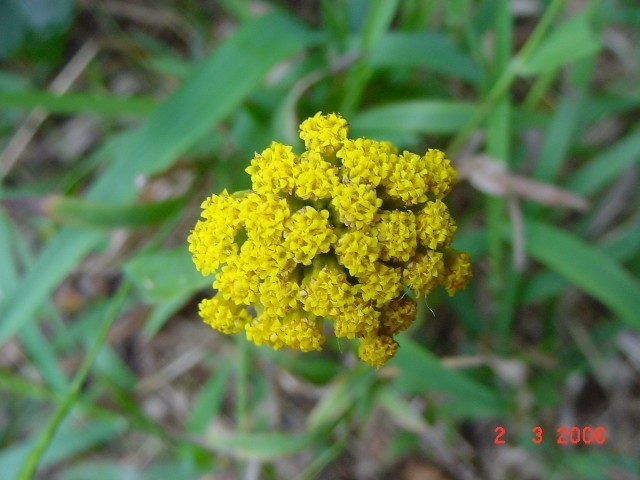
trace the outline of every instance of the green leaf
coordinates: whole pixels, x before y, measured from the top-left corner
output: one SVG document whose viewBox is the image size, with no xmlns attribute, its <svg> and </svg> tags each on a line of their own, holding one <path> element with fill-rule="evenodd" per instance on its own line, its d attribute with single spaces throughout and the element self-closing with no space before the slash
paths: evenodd
<svg viewBox="0 0 640 480">
<path fill-rule="evenodd" d="M 378 68 L 426 68 L 434 71 L 466 80 L 475 85 L 480 81 L 480 71 L 473 62 L 452 43 L 449 37 L 436 33 L 400 32 L 390 32 L 381 39 L 376 48 L 370 53 L 369 61 L 372 66 Z"/>
<path fill-rule="evenodd" d="M 20 340 L 30 359 L 37 367 L 42 375 L 47 385 L 57 391 L 64 391 L 68 386 L 69 382 L 60 366 L 55 353 L 48 341 L 39 329 L 37 324 L 34 323 L 26 325 L 20 333 Z"/>
<path fill-rule="evenodd" d="M 461 373 L 444 367 L 436 357 L 426 349 L 405 335 L 399 338 L 400 347 L 395 357 L 389 363 L 399 368 L 399 374 L 396 380 L 396 386 L 402 391 L 413 393 L 439 392 L 447 394 L 447 407 L 454 410 L 461 415 L 476 416 L 483 416 L 504 414 L 506 407 L 505 401 L 496 393 L 481 384 Z"/>
<path fill-rule="evenodd" d="M 610 452 L 588 451 L 590 452 L 572 452 L 563 457 L 562 461 L 558 466 L 560 470 L 567 473 L 573 478 L 579 478 L 587 480 L 598 480 L 610 473 L 612 477 L 614 470 L 618 474 L 624 476 L 624 472 L 635 475 L 627 478 L 637 478 L 640 473 L 640 461 L 631 454 L 627 455 L 623 455 Z M 614 434 L 613 430 L 609 435 Z"/>
<path fill-rule="evenodd" d="M 106 116 L 121 115 L 146 115 L 153 111 L 157 103 L 156 99 L 137 97 L 127 98 L 101 94 L 75 93 L 68 93 L 60 95 L 44 91 L 20 91 L 18 92 L 0 92 L 0 107 L 9 108 L 9 107 L 26 109 L 41 108 L 53 113 L 62 114 L 89 113 Z"/>
<path fill-rule="evenodd" d="M 207 381 L 200 390 L 196 400 L 191 409 L 191 413 L 185 426 L 185 430 L 190 433 L 196 433 L 200 434 L 204 433 L 217 415 L 219 415 L 225 396 L 231 372 L 231 363 L 222 363 L 216 371 Z"/>
<path fill-rule="evenodd" d="M 362 42 L 362 49 L 365 51 L 373 51 L 377 50 L 380 41 L 392 22 L 398 7 L 398 0 L 370 0 L 369 5 L 361 36 Z"/>
<path fill-rule="evenodd" d="M 515 65 L 516 73 L 523 75 L 534 75 L 549 71 L 566 64 L 594 54 L 600 50 L 601 46 L 600 41 L 596 36 L 590 23 L 590 11 L 586 10 L 554 29 L 547 37 L 527 59 Z"/>
<path fill-rule="evenodd" d="M 369 135 L 373 136 L 382 132 L 422 134 L 427 133 L 453 133 L 460 129 L 471 116 L 475 108 L 473 104 L 453 101 L 439 100 L 417 100 L 408 102 L 401 102 L 372 108 L 356 115 L 349 120 L 353 131 L 352 136 Z"/>
<path fill-rule="evenodd" d="M 604 304 L 636 330 L 640 331 L 640 285 L 628 271 L 597 248 L 589 245 L 576 236 L 540 222 L 529 220 L 526 224 L 526 248 L 530 255 L 551 269 L 558 272 L 574 284 Z"/>
<path fill-rule="evenodd" d="M 96 480 L 142 480 L 142 475 L 138 469 L 130 465 L 122 464 L 116 464 L 110 461 L 93 461 L 83 461 L 78 464 L 73 464 L 69 466 L 55 476 L 55 480 L 86 480 L 89 478 Z"/>
<path fill-rule="evenodd" d="M 476 104 L 449 100 L 432 100 L 415 100 L 400 102 L 374 107 L 349 117 L 351 128 L 350 137 L 367 136 L 380 140 L 391 140 L 400 144 L 417 143 L 420 135 L 429 134 L 450 134 L 455 133 L 462 129 L 477 110 Z M 511 129 L 516 132 L 522 128 L 539 127 L 547 122 L 548 116 L 543 113 L 513 109 Z"/>
<path fill-rule="evenodd" d="M 315 440 L 315 435 L 309 433 L 305 434 L 256 433 L 254 434 L 238 434 L 227 436 L 216 435 L 208 438 L 207 443 L 214 448 L 227 452 L 231 452 L 239 457 L 249 459 L 255 459 L 270 460 L 300 452 L 312 445 Z"/>
<path fill-rule="evenodd" d="M 637 129 L 613 145 L 595 156 L 581 168 L 571 175 L 567 182 L 566 187 L 570 190 L 579 194 L 586 195 L 592 194 L 611 182 L 625 170 L 630 167 L 640 162 L 640 129 Z"/>
<path fill-rule="evenodd" d="M 146 300 L 151 303 L 155 303 L 168 301 L 187 292 L 192 292 L 212 284 L 212 277 L 204 277 L 196 270 L 186 245 L 182 245 L 173 249 L 143 254 L 137 256 L 125 264 L 124 271 Z"/>
<path fill-rule="evenodd" d="M 96 202 L 70 197 L 53 197 L 47 205 L 51 213 L 56 220 L 66 225 L 95 228 L 117 228 L 121 227 L 136 228 L 157 224 L 176 214 L 184 204 L 185 198 L 174 198 L 159 202 L 135 204 L 113 204 L 105 202 Z"/>
<path fill-rule="evenodd" d="M 21 45 L 26 32 L 22 17 L 13 2 L 3 1 L 0 4 L 0 31 L 2 31 L 2 41 L 0 41 L 0 59 L 6 58 L 12 55 Z"/>
<path fill-rule="evenodd" d="M 288 16 L 275 12 L 246 25 L 216 50 L 210 59 L 196 69 L 193 75 L 181 88 L 156 110 L 152 116 L 136 131 L 116 154 L 113 163 L 92 188 L 91 197 L 95 199 L 114 200 L 129 200 L 137 193 L 134 181 L 137 176 L 155 174 L 169 167 L 182 152 L 208 133 L 214 123 L 226 117 L 258 86 L 270 68 L 318 38 Z"/>
<path fill-rule="evenodd" d="M 70 418 L 65 420 L 55 435 L 49 448 L 42 458 L 41 468 L 47 468 L 87 451 L 97 446 L 108 442 L 124 433 L 127 429 L 127 422 L 122 419 L 96 420 L 78 425 L 77 419 Z M 0 470 L 3 478 L 12 479 L 17 478 L 20 465 L 31 449 L 37 437 L 34 437 L 0 451 Z"/>
<path fill-rule="evenodd" d="M 14 287 L 0 305 L 0 317 L 2 321 L 0 325 L 0 345 L 23 326 L 43 303 L 48 295 L 62 278 L 80 261 L 91 248 L 95 247 L 102 238 L 101 234 L 91 232 L 76 230 L 69 228 L 59 233 L 43 247 L 39 257 L 31 266 L 28 272 Z"/>
<path fill-rule="evenodd" d="M 334 380 L 321 399 L 314 407 L 307 420 L 307 430 L 312 432 L 321 430 L 336 424 L 351 409 L 358 398 L 367 394 L 374 379 L 369 370 L 358 370 Z"/>
</svg>

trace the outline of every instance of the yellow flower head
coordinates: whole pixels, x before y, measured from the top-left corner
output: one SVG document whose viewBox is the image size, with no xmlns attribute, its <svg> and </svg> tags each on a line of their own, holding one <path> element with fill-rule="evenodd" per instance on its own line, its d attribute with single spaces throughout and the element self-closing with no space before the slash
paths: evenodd
<svg viewBox="0 0 640 480">
<path fill-rule="evenodd" d="M 295 169 L 299 161 L 298 157 L 292 152 L 292 147 L 273 141 L 269 148 L 265 149 L 261 154 L 256 154 L 250 165 L 245 171 L 251 175 L 253 189 L 257 192 L 265 194 L 271 193 L 276 194 L 283 192 L 291 193 L 294 187 Z"/>
<path fill-rule="evenodd" d="M 370 185 L 358 184 L 340 184 L 336 190 L 332 202 L 339 215 L 340 222 L 349 227 L 361 228 L 372 223 L 375 218 L 377 213 L 383 202 L 380 198 L 377 197 L 375 188 Z"/>
<path fill-rule="evenodd" d="M 374 187 L 378 186 L 382 180 L 387 178 L 391 171 L 390 155 L 395 153 L 395 150 L 391 144 L 387 142 L 378 142 L 364 138 L 360 138 L 355 140 L 345 140 L 342 147 L 335 155 L 342 160 L 342 170 L 345 181 L 360 184 L 370 185 Z"/>
<path fill-rule="evenodd" d="M 380 259 L 384 261 L 391 261 L 400 260 L 406 262 L 414 254 L 417 247 L 416 227 L 419 226 L 412 211 L 396 211 L 383 211 L 376 226 L 378 234 L 378 239 L 380 243 Z"/>
<path fill-rule="evenodd" d="M 365 301 L 370 301 L 374 302 L 378 305 L 383 305 L 388 303 L 398 294 L 402 287 L 402 274 L 401 269 L 388 266 L 381 262 L 375 262 L 368 274 L 361 279 L 361 283 L 357 284 L 354 288 L 356 292 L 360 293 Z"/>
<path fill-rule="evenodd" d="M 384 185 L 387 189 L 387 193 L 392 197 L 400 199 L 407 205 L 414 205 L 427 201 L 427 196 L 429 176 L 425 159 L 414 153 L 406 151 L 400 156 L 393 155 L 391 159 L 392 170 L 388 178 L 384 180 Z"/>
<path fill-rule="evenodd" d="M 428 201 L 417 217 L 417 226 L 418 238 L 421 244 L 430 249 L 439 249 L 450 244 L 457 227 L 446 206 L 441 200 L 437 199 L 436 201 Z"/>
<path fill-rule="evenodd" d="M 300 135 L 307 149 L 298 155 L 292 147 L 276 142 L 254 157 L 246 170 L 251 176 L 252 190 L 230 194 L 226 190 L 202 202 L 202 216 L 188 236 L 189 249 L 197 269 L 204 275 L 215 275 L 213 286 L 217 295 L 200 303 L 199 312 L 205 323 L 225 334 L 244 333 L 249 341 L 276 349 L 287 347 L 305 352 L 322 349 L 325 339 L 323 320 L 330 320 L 336 337 L 359 340 L 358 356 L 372 366 L 381 366 L 394 355 L 399 346 L 393 337 L 408 328 L 415 318 L 417 303 L 402 289 L 410 289 L 418 296 L 426 295 L 441 284 L 449 295 L 465 287 L 472 275 L 468 254 L 450 248 L 456 225 L 442 200 L 450 191 L 455 179 L 455 172 L 442 152 L 430 149 L 422 156 L 406 151 L 401 154 L 389 143 L 363 138 L 347 139 L 348 123 L 340 115 L 319 113 L 300 124 Z"/>
<path fill-rule="evenodd" d="M 361 359 L 370 365 L 378 367 L 381 366 L 394 356 L 398 348 L 398 343 L 390 336 L 371 336 L 361 341 L 358 350 L 358 354 Z"/>
<path fill-rule="evenodd" d="M 428 250 L 424 253 L 421 253 L 412 258 L 407 264 L 403 272 L 403 279 L 406 285 L 419 296 L 427 295 L 443 280 L 444 268 L 443 253 L 436 251 Z"/>
<path fill-rule="evenodd" d="M 320 111 L 316 115 L 303 121 L 300 126 L 300 137 L 304 142 L 306 148 L 310 151 L 319 153 L 331 157 L 340 148 L 347 137 L 348 129 L 348 122 L 338 114 L 333 114 L 323 115 Z"/>
<path fill-rule="evenodd" d="M 380 248 L 377 233 L 371 226 L 370 228 L 359 230 L 349 230 L 340 237 L 335 248 L 335 252 L 339 263 L 346 267 L 351 276 L 361 277 L 366 275 L 373 270 L 373 265 L 379 256 Z"/>
<path fill-rule="evenodd" d="M 394 335 L 409 328 L 416 316 L 417 310 L 417 303 L 407 295 L 403 295 L 394 299 L 382 308 L 380 320 L 381 326 L 381 331 L 388 335 Z"/>
<path fill-rule="evenodd" d="M 444 276 L 443 285 L 445 289 L 450 296 L 454 295 L 456 291 L 460 290 L 465 288 L 472 275 L 470 260 L 470 257 L 468 253 L 455 250 L 450 248 L 445 251 L 445 264 L 446 266 Z"/>
<path fill-rule="evenodd" d="M 339 169 L 326 161 L 319 152 L 306 152 L 302 154 L 300 162 L 294 171 L 295 177 L 295 195 L 300 198 L 306 200 L 314 200 L 331 198 L 340 182 L 339 177 Z"/>
<path fill-rule="evenodd" d="M 437 199 L 442 199 L 449 193 L 455 180 L 456 172 L 453 168 L 443 152 L 435 149 L 429 149 L 426 154 L 422 157 L 426 165 L 428 187 L 429 193 Z"/>
<path fill-rule="evenodd" d="M 325 266 L 323 268 L 309 276 L 303 282 L 300 291 L 300 300 L 304 305 L 303 309 L 320 317 L 330 318 L 334 318 L 345 309 L 349 302 L 353 300 L 352 287 L 348 282 L 346 275 L 340 268 Z"/>
<path fill-rule="evenodd" d="M 245 326 L 251 319 L 245 308 L 223 298 L 217 296 L 213 298 L 202 300 L 199 305 L 199 312 L 205 323 L 209 324 L 213 328 L 225 334 L 234 334 L 243 330 Z"/>
<path fill-rule="evenodd" d="M 333 228 L 328 222 L 329 212 L 326 210 L 317 210 L 310 206 L 305 206 L 290 217 L 285 224 L 284 241 L 284 245 L 286 249 L 292 252 L 294 260 L 305 265 L 310 265 L 314 257 L 321 253 L 327 252 L 332 244 L 337 240 L 337 236 L 333 232 Z"/>
<path fill-rule="evenodd" d="M 365 338 L 375 333 L 379 327 L 379 323 L 380 311 L 375 309 L 372 305 L 362 300 L 359 300 L 346 306 L 337 316 L 334 323 L 334 329 L 336 337 L 352 339 L 359 338 Z"/>
<path fill-rule="evenodd" d="M 203 209 L 202 216 L 205 220 L 198 221 L 188 237 L 189 249 L 193 256 L 193 260 L 198 270 L 205 276 L 210 274 L 216 270 L 220 264 L 224 262 L 238 251 L 238 247 L 234 242 L 234 238 L 240 226 L 240 203 L 238 199 L 231 197 L 225 189 L 220 195 L 213 195 L 203 202 L 201 206 Z"/>
</svg>

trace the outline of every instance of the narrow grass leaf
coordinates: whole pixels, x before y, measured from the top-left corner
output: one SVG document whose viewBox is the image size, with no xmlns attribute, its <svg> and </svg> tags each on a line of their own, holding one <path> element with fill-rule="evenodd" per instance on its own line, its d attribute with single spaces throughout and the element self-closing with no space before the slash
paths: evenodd
<svg viewBox="0 0 640 480">
<path fill-rule="evenodd" d="M 453 133 L 462 127 L 471 116 L 475 107 L 470 103 L 442 100 L 415 100 L 417 101 L 401 102 L 372 108 L 357 114 L 350 119 L 351 128 L 354 136 L 371 135 L 374 139 L 376 133 L 391 132 L 420 134 L 429 133 Z"/>
<path fill-rule="evenodd" d="M 115 204 L 104 202 L 99 202 L 69 197 L 54 197 L 47 202 L 47 209 L 54 219 L 65 225 L 77 227 L 92 228 L 138 228 L 157 224 L 176 214 L 184 206 L 185 198 L 174 198 L 158 202 L 130 204 Z"/>
<path fill-rule="evenodd" d="M 112 462 L 102 461 L 82 461 L 79 463 L 70 465 L 54 477 L 54 480 L 85 480 L 89 479 L 104 480 L 142 480 L 142 474 L 139 469 L 130 465 L 122 464 L 116 464 Z"/>
<path fill-rule="evenodd" d="M 504 414 L 506 407 L 504 400 L 496 393 L 479 383 L 459 372 L 444 367 L 434 355 L 414 341 L 404 335 L 400 340 L 400 349 L 390 364 L 399 368 L 399 374 L 396 380 L 396 385 L 399 390 L 411 393 L 418 393 L 437 392 L 447 394 L 447 406 L 462 415 L 475 416 L 482 416 Z"/>
<path fill-rule="evenodd" d="M 37 324 L 30 323 L 25 326 L 20 333 L 20 340 L 29 357 L 41 374 L 46 384 L 56 391 L 64 391 L 69 382 L 59 364 L 54 351 L 48 341 L 39 329 Z"/>
<path fill-rule="evenodd" d="M 33 314 L 42 306 L 47 296 L 64 276 L 65 272 L 69 272 L 84 256 L 93 247 L 102 239 L 102 234 L 76 230 L 68 228 L 60 232 L 47 243 L 42 250 L 38 259 L 30 268 L 27 274 L 14 286 L 7 299 L 0 304 L 0 316 L 3 320 L 0 324 L 0 346 L 27 322 L 31 319 Z"/>
<path fill-rule="evenodd" d="M 569 147 L 577 129 L 583 105 L 584 95 L 574 93 L 570 93 L 562 98 L 557 107 L 545 134 L 544 141 L 537 160 L 534 174 L 535 178 L 542 181 L 553 182 L 561 170 L 562 165 Z"/>
<path fill-rule="evenodd" d="M 293 434 L 267 433 L 243 434 L 245 433 L 226 436 L 213 436 L 206 441 L 210 446 L 222 452 L 230 453 L 245 459 L 254 459 L 271 460 L 303 451 L 313 444 L 316 439 L 315 434 Z"/>
<path fill-rule="evenodd" d="M 617 143 L 598 154 L 582 167 L 570 176 L 566 184 L 567 188 L 576 193 L 584 195 L 588 195 L 594 193 L 608 184 L 628 168 L 635 164 L 640 163 L 640 129 L 636 129 Z"/>
<path fill-rule="evenodd" d="M 596 53 L 601 47 L 600 42 L 593 30 L 590 19 L 590 9 L 582 12 L 559 26 L 547 36 L 531 55 L 515 67 L 518 74 L 525 75 L 533 75 L 545 72 Z"/>
<path fill-rule="evenodd" d="M 320 401 L 314 407 L 307 420 L 307 430 L 311 432 L 320 430 L 332 424 L 341 418 L 353 405 L 357 398 L 362 396 L 370 386 L 373 380 L 371 375 L 358 370 L 359 373 L 354 372 L 350 375 L 335 379 Z"/>
<path fill-rule="evenodd" d="M 153 309 L 149 315 L 145 324 L 142 329 L 143 338 L 147 340 L 151 339 L 176 312 L 185 305 L 185 304 L 192 296 L 193 292 L 188 291 L 164 301 L 160 301 L 154 305 Z"/>
<path fill-rule="evenodd" d="M 633 478 L 637 478 L 640 473 L 640 460 L 631 455 L 623 455 L 606 452 L 572 452 L 566 455 L 559 466 L 562 471 L 586 480 L 598 480 L 609 475 L 614 476 L 614 472 L 622 473 L 635 474 Z"/>
<path fill-rule="evenodd" d="M 15 284 L 17 275 L 17 266 L 15 263 L 15 257 L 13 252 L 12 237 L 10 234 L 14 227 L 9 217 L 5 214 L 4 210 L 0 210 L 0 265 L 3 265 L 0 269 L 0 302 L 7 297 L 11 286 Z"/>
<path fill-rule="evenodd" d="M 380 41 L 392 22 L 398 7 L 399 0 L 372 0 L 370 2 L 361 37 L 362 41 L 362 47 L 364 51 L 372 51 L 376 50 Z"/>
<path fill-rule="evenodd" d="M 427 134 L 450 134 L 458 132 L 472 117 L 477 110 L 477 105 L 472 103 L 449 100 L 437 100 L 415 100 L 393 103 L 372 108 L 353 115 L 350 119 L 352 136 L 368 136 L 378 139 L 394 140 L 398 138 L 413 139 L 414 144 L 418 141 L 420 136 Z M 548 120 L 548 114 L 512 109 L 511 128 L 514 133 L 524 128 L 539 127 L 546 124 Z"/>
<path fill-rule="evenodd" d="M 631 222 L 627 225 L 606 236 L 598 245 L 608 257 L 620 263 L 624 263 L 640 254 L 640 222 Z M 544 270 L 531 278 L 526 284 L 523 293 L 523 301 L 525 304 L 550 298 L 558 294 L 569 285 L 566 278 L 554 271 Z M 506 238 L 511 238 L 511 232 L 505 234 Z"/>
<path fill-rule="evenodd" d="M 369 62 L 374 68 L 425 68 L 440 73 L 463 79 L 476 86 L 480 79 L 480 72 L 475 63 L 453 44 L 449 37 L 436 33 L 406 32 L 390 32 L 381 39 L 376 48 L 370 53 Z"/>
<path fill-rule="evenodd" d="M 526 247 L 530 255 L 551 269 L 558 272 L 574 284 L 601 302 L 632 327 L 640 332 L 640 284 L 629 272 L 599 249 L 589 245 L 576 236 L 540 222 L 529 220 L 526 224 Z"/>
<path fill-rule="evenodd" d="M 162 171 L 171 165 L 178 156 L 199 139 L 205 136 L 214 124 L 229 115 L 261 82 L 267 72 L 276 64 L 318 39 L 295 20 L 279 12 L 274 12 L 245 25 L 233 36 L 219 47 L 210 58 L 197 68 L 185 84 L 154 112 L 117 153 L 112 164 L 92 188 L 91 196 L 95 199 L 114 200 L 131 200 L 137 191 L 134 180 L 140 175 L 149 175 Z"/>
<path fill-rule="evenodd" d="M 127 429 L 127 422 L 122 419 L 96 420 L 78 424 L 77 420 L 68 418 L 55 435 L 49 448 L 42 459 L 41 468 L 47 468 L 108 442 L 124 433 Z M 2 478 L 11 479 L 16 479 L 21 465 L 38 437 L 33 437 L 18 444 L 6 448 L 0 452 L 0 472 L 2 472 Z"/>
<path fill-rule="evenodd" d="M 155 108 L 158 102 L 154 98 L 138 97 L 119 97 L 111 95 L 83 93 L 68 93 L 60 95 L 44 91 L 20 91 L 16 92 L 0 92 L 0 108 L 15 108 L 28 109 L 41 108 L 55 114 L 75 114 L 84 113 L 105 116 L 120 116 L 125 115 L 142 116 L 151 113 Z"/>
<path fill-rule="evenodd" d="M 142 254 L 137 256 L 125 264 L 124 271 L 146 300 L 151 303 L 165 302 L 185 293 L 190 293 L 210 285 L 214 281 L 212 276 L 204 277 L 195 269 L 190 254 L 185 244 L 172 249 Z"/>
<path fill-rule="evenodd" d="M 62 400 L 57 406 L 50 420 L 44 425 L 25 458 L 17 476 L 18 480 L 28 480 L 34 476 L 42 459 L 46 454 L 60 428 L 73 406 L 78 402 L 81 389 L 85 382 L 93 364 L 96 356 L 106 340 L 109 330 L 128 295 L 131 285 L 127 282 L 123 282 L 109 304 L 109 310 L 99 326 L 89 349 Z"/>
<path fill-rule="evenodd" d="M 219 413 L 226 393 L 231 371 L 231 363 L 222 363 L 215 372 L 202 387 L 194 404 L 191 413 L 185 427 L 187 432 L 201 434 L 205 432 L 214 419 Z"/>
</svg>

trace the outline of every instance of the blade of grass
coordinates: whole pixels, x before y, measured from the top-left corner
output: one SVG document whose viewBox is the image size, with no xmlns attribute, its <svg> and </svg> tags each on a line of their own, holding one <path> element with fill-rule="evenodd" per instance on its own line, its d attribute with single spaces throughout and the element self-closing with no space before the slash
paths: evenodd
<svg viewBox="0 0 640 480">
<path fill-rule="evenodd" d="M 591 9 L 587 8 L 581 13 L 568 20 L 554 29 L 527 58 L 521 59 L 517 64 L 517 73 L 524 75 L 540 74 L 577 60 L 593 55 L 600 49 L 600 44 L 590 24 L 592 14 Z"/>
<path fill-rule="evenodd" d="M 437 33 L 407 32 L 389 32 L 380 41 L 378 45 L 370 54 L 369 61 L 373 68 L 426 68 L 430 70 L 463 79 L 474 85 L 479 81 L 480 73 L 476 65 L 461 51 L 455 46 L 447 36 Z"/>
<path fill-rule="evenodd" d="M 284 456 L 291 455 L 303 451 L 315 442 L 317 437 L 316 433 L 294 434 L 266 433 L 239 433 L 241 434 L 227 435 L 223 436 L 217 435 L 208 439 L 208 444 L 221 452 L 230 454 L 243 459 L 255 459 L 270 460 Z"/>
<path fill-rule="evenodd" d="M 397 102 L 368 109 L 354 114 L 350 119 L 352 136 L 368 136 L 378 139 L 386 138 L 391 135 L 398 136 L 412 135 L 416 137 L 426 134 L 450 134 L 459 131 L 475 113 L 477 109 L 476 104 L 465 102 L 433 99 L 435 100 L 416 100 Z M 545 113 L 525 111 L 514 109 L 511 128 L 516 131 L 526 128 L 535 127 L 546 124 L 549 118 Z"/>
<path fill-rule="evenodd" d="M 598 247 L 610 258 L 622 264 L 634 258 L 635 256 L 640 255 L 640 222 L 636 221 L 631 221 L 613 234 L 609 235 L 598 243 Z M 569 283 L 565 277 L 560 276 L 557 272 L 546 270 L 533 277 L 528 281 L 523 294 L 523 302 L 528 303 L 548 299 L 556 295 L 568 286 Z"/>
<path fill-rule="evenodd" d="M 248 23 L 216 50 L 209 60 L 203 63 L 186 83 L 155 111 L 116 154 L 113 162 L 91 189 L 91 198 L 95 200 L 131 200 L 136 193 L 135 178 L 140 175 L 150 175 L 167 169 L 178 156 L 199 139 L 205 136 L 213 124 L 228 116 L 261 82 L 267 72 L 276 64 L 318 39 L 296 21 L 281 13 L 275 12 Z"/>
<path fill-rule="evenodd" d="M 361 99 L 367 84 L 374 73 L 369 60 L 369 53 L 375 50 L 382 37 L 392 22 L 399 4 L 398 0 L 372 0 L 368 5 L 367 13 L 360 36 L 360 51 L 364 54 L 347 72 L 343 97 L 339 110 L 347 117 L 351 117 Z"/>
<path fill-rule="evenodd" d="M 377 132 L 392 132 L 421 134 L 428 133 L 452 133 L 458 130 L 472 115 L 475 109 L 474 104 L 455 101 L 433 100 L 418 100 L 414 101 L 397 103 L 373 108 L 353 115 L 350 119 L 351 128 L 354 136 L 371 135 L 374 139 Z"/>
<path fill-rule="evenodd" d="M 139 254 L 125 264 L 123 270 L 139 291 L 147 302 L 156 304 L 169 301 L 186 293 L 192 293 L 213 283 L 213 276 L 204 277 L 194 268 L 191 256 L 184 244 L 172 249 Z"/>
<path fill-rule="evenodd" d="M 19 480 L 30 480 L 34 475 L 40 460 L 46 451 L 56 431 L 79 396 L 80 390 L 91 369 L 94 361 L 105 341 L 111 325 L 117 316 L 125 301 L 131 285 L 126 282 L 121 285 L 112 302 L 110 310 L 106 315 L 98 331 L 91 347 L 83 361 L 72 383 L 65 396 L 65 400 L 58 405 L 51 419 L 42 431 L 34 446 L 23 463 L 17 478 Z"/>
<path fill-rule="evenodd" d="M 536 162 L 534 177 L 539 180 L 547 182 L 554 182 L 558 177 L 570 146 L 579 128 L 579 123 L 593 71 L 593 67 L 595 58 L 592 57 L 578 63 L 574 68 L 571 74 L 571 89 L 563 95 L 557 107 L 545 134 L 544 141 Z"/>
<path fill-rule="evenodd" d="M 594 157 L 580 169 L 571 175 L 566 184 L 566 188 L 574 192 L 585 196 L 594 193 L 612 181 L 626 169 L 634 164 L 640 162 L 640 129 L 636 129 L 614 145 L 598 154 Z"/>
<path fill-rule="evenodd" d="M 468 139 L 473 132 L 492 110 L 496 103 L 505 96 L 516 77 L 520 62 L 525 64 L 532 53 L 537 49 L 547 34 L 553 20 L 565 4 L 565 0 L 553 0 L 546 9 L 535 29 L 518 54 L 512 59 L 507 68 L 503 70 L 484 99 L 481 105 L 466 122 L 445 150 L 451 155 L 455 155 Z"/>
<path fill-rule="evenodd" d="M 52 216 L 56 220 L 63 224 L 70 226 L 88 228 L 136 228 L 158 224 L 175 214 L 184 206 L 185 198 L 172 198 L 164 201 L 156 202 L 129 204 L 115 204 L 85 200 L 78 198 L 56 196 L 47 200 L 45 208 Z"/>
<path fill-rule="evenodd" d="M 30 359 L 35 364 L 45 380 L 46 384 L 58 391 L 64 391 L 68 386 L 68 380 L 60 367 L 56 354 L 47 340 L 39 329 L 37 324 L 32 323 L 25 325 L 20 334 L 20 340 Z"/>
<path fill-rule="evenodd" d="M 54 443 L 42 460 L 43 467 L 50 467 L 60 462 L 71 459 L 95 447 L 112 441 L 127 430 L 127 422 L 120 418 L 113 418 L 106 420 L 94 420 L 83 424 L 79 426 L 69 419 L 65 421 L 56 435 Z M 24 478 L 19 476 L 20 461 L 28 453 L 32 443 L 30 439 L 5 449 L 0 454 L 0 469 L 3 479 L 13 479 Z"/>
<path fill-rule="evenodd" d="M 204 385 L 198 395 L 186 424 L 185 430 L 190 433 L 196 433 L 201 434 L 205 432 L 207 427 L 218 414 L 223 403 L 228 381 L 231 373 L 231 364 L 227 363 L 223 363 Z"/>
<path fill-rule="evenodd" d="M 400 347 L 396 355 L 389 363 L 399 368 L 399 373 L 394 382 L 397 389 L 403 392 L 412 393 L 440 392 L 448 394 L 447 406 L 459 414 L 473 416 L 502 415 L 506 410 L 506 402 L 495 392 L 465 375 L 461 373 L 444 367 L 436 357 L 426 349 L 406 336 L 398 337 Z"/>
<path fill-rule="evenodd" d="M 485 229 L 489 256 L 488 286 L 494 302 L 498 308 L 489 328 L 494 332 L 498 350 L 501 354 L 505 352 L 515 304 L 515 296 L 518 289 L 517 278 L 510 269 L 505 269 L 504 248 L 501 234 L 505 220 L 505 201 L 502 197 L 485 196 L 484 207 L 487 225 Z M 511 106 L 509 98 L 506 94 L 496 102 L 493 114 L 487 118 L 486 149 L 488 155 L 503 163 L 509 163 L 510 153 L 510 144 Z M 494 68 L 496 72 L 506 71 L 511 57 L 512 29 L 512 18 L 508 0 L 500 0 L 495 11 L 495 49 Z M 508 282 L 515 280 L 515 284 Z"/>
<path fill-rule="evenodd" d="M 84 113 L 103 116 L 116 116 L 127 115 L 142 116 L 151 113 L 157 105 L 157 100 L 152 98 L 136 97 L 127 98 L 101 94 L 79 93 L 68 93 L 60 95 L 44 91 L 21 91 L 17 92 L 0 92 L 0 108 L 13 108 L 28 109 L 41 108 L 55 114 L 73 114 Z"/>
<path fill-rule="evenodd" d="M 530 220 L 526 222 L 526 248 L 531 256 L 565 277 L 574 284 L 601 302 L 632 327 L 640 332 L 640 284 L 630 273 L 599 249 L 589 245 L 578 237 L 541 222 Z"/>
</svg>

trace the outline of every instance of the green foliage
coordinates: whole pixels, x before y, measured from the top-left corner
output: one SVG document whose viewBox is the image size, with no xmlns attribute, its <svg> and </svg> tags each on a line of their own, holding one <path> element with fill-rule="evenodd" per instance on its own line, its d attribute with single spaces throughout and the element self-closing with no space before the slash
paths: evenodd
<svg viewBox="0 0 640 480">
<path fill-rule="evenodd" d="M 602 478 L 616 468 L 632 477 L 640 471 L 632 445 L 639 433 L 624 405 L 638 384 L 633 379 L 640 329 L 640 225 L 637 177 L 640 142 L 636 54 L 640 8 L 634 2 L 594 0 L 577 12 L 560 0 L 541 2 L 539 12 L 517 13 L 508 0 L 323 1 L 317 9 L 296 4 L 288 14 L 268 2 L 268 12 L 256 13 L 252 1 L 164 2 L 157 11 L 129 9 L 106 2 L 93 12 L 81 1 L 0 0 L 0 177 L 0 411 L 0 477 L 74 480 L 83 478 L 184 479 L 229 475 L 275 479 L 292 470 L 301 478 L 337 476 L 338 467 L 369 454 L 384 476 L 408 458 L 424 458 L 455 478 L 478 478 L 502 465 L 504 452 L 519 452 L 532 460 L 507 478 L 547 478 Z M 471 252 L 475 275 L 466 291 L 450 299 L 441 290 L 420 303 L 417 325 L 401 336 L 397 358 L 380 370 L 353 366 L 350 347 L 335 340 L 315 354 L 255 348 L 212 333 L 196 316 L 197 299 L 209 289 L 214 277 L 202 277 L 193 266 L 184 242 L 199 212 L 198 204 L 214 191 L 247 188 L 244 170 L 254 154 L 273 140 L 296 143 L 298 121 L 319 111 L 340 111 L 350 122 L 352 135 L 391 141 L 406 149 L 444 148 L 460 168 L 474 153 L 499 164 L 520 202 L 464 179 L 452 195 L 450 209 L 460 218 L 455 246 Z M 530 428 L 542 424 L 549 439 L 568 414 L 583 426 L 606 425 L 609 436 L 605 445 L 565 449 L 554 443 L 530 444 Z M 101 42 L 97 56 L 64 93 L 51 91 L 50 83 L 89 36 L 81 21 L 90 18 Z M 526 199 L 535 179 L 585 197 L 591 206 L 584 212 L 569 211 L 561 202 L 551 208 Z M 33 134 L 11 165 L 6 151 L 31 129 Z M 504 425 L 508 434 L 505 450 L 493 445 L 495 425 Z M 530 256 L 525 266 L 513 262 L 513 251 Z M 602 32 L 617 32 L 618 44 Z M 77 153 L 66 154 L 81 139 Z"/>
<path fill-rule="evenodd" d="M 9 57 L 23 46 L 47 60 L 51 60 L 51 53 L 59 48 L 57 44 L 58 36 L 68 28 L 73 16 L 74 0 L 3 0 L 0 4 L 0 29 L 3 33 L 0 43 L 0 59 Z"/>
</svg>

